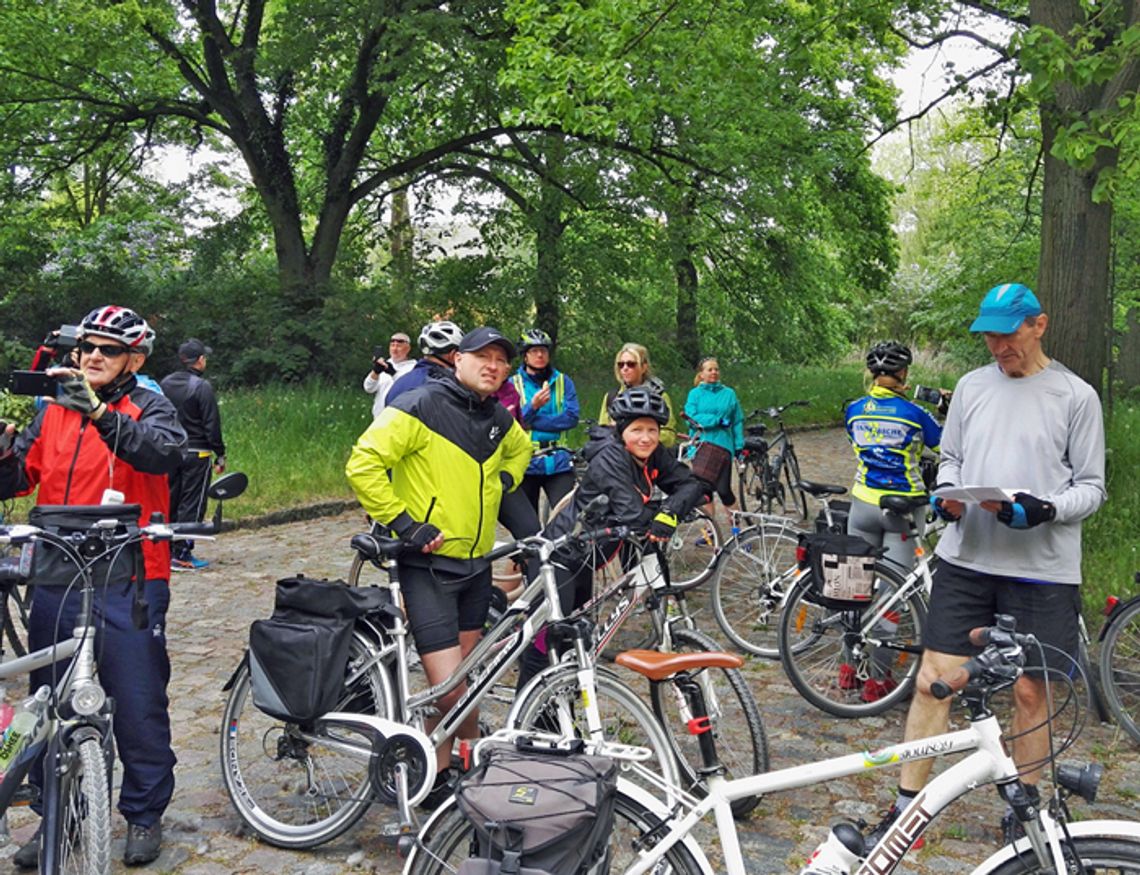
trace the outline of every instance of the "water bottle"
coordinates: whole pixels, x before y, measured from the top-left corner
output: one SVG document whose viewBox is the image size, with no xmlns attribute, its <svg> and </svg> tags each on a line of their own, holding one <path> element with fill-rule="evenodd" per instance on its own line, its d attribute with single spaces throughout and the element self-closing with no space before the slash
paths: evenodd
<svg viewBox="0 0 1140 875">
<path fill-rule="evenodd" d="M 865 854 L 865 842 L 862 833 L 852 823 L 842 822 L 836 824 L 829 833 L 828 837 L 810 856 L 800 875 L 847 875 Z"/>
<path fill-rule="evenodd" d="M 16 711 L 0 744 L 0 776 L 7 772 L 8 768 L 31 739 L 46 709 L 51 693 L 50 688 L 46 685 L 39 688 L 33 696 L 26 699 Z"/>
</svg>

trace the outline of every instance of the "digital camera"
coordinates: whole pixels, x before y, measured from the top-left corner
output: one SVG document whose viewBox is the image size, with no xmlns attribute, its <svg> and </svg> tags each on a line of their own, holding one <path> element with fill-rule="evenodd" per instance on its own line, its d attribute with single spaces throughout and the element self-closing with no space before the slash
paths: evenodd
<svg viewBox="0 0 1140 875">
<path fill-rule="evenodd" d="M 941 405 L 943 398 L 943 393 L 940 389 L 918 385 L 914 390 L 914 400 L 932 405 Z"/>
</svg>

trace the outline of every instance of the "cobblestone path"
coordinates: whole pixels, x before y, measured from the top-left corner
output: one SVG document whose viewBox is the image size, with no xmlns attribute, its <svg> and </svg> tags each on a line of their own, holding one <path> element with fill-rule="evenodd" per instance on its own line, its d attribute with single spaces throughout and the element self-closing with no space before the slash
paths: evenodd
<svg viewBox="0 0 1140 875">
<path fill-rule="evenodd" d="M 230 532 L 213 544 L 201 544 L 198 553 L 212 561 L 206 572 L 176 575 L 167 631 L 174 672 L 171 688 L 174 742 L 178 758 L 176 795 L 165 817 L 166 848 L 149 871 L 201 875 L 244 873 L 320 875 L 349 871 L 399 873 L 401 861 L 377 835 L 390 816 L 385 808 L 375 806 L 347 836 L 312 852 L 286 852 L 262 844 L 245 832 L 221 785 L 218 751 L 224 685 L 240 658 L 251 620 L 270 614 L 275 579 L 299 572 L 316 577 L 345 577 L 350 561 L 348 540 L 365 525 L 362 512 L 356 511 L 304 522 Z M 741 828 L 750 873 L 793 873 L 823 836 L 832 820 L 861 817 L 873 822 L 891 800 L 896 777 L 890 770 L 769 797 Z M 858 721 L 838 720 L 813 709 L 788 685 L 778 664 L 753 659 L 745 667 L 767 728 L 773 768 L 786 767 L 846 752 L 875 748 L 901 739 L 905 710 L 897 709 L 884 716 Z M 1000 808 L 993 792 L 981 791 L 954 806 L 929 832 L 925 849 L 913 855 L 904 871 L 920 873 L 965 873 L 996 849 Z M 1066 760 L 1096 759 L 1107 767 L 1097 806 L 1079 806 L 1085 816 L 1136 818 L 1140 786 L 1140 751 L 1110 727 L 1090 726 Z M 853 464 L 840 430 L 798 433 L 795 440 L 805 478 L 849 485 Z M 9 857 L 34 828 L 28 813 L 16 811 L 10 818 L 13 840 L 0 850 L 0 857 Z M 120 856 L 126 826 L 115 817 L 116 857 Z M 719 638 L 719 630 L 710 616 L 701 628 Z"/>
</svg>

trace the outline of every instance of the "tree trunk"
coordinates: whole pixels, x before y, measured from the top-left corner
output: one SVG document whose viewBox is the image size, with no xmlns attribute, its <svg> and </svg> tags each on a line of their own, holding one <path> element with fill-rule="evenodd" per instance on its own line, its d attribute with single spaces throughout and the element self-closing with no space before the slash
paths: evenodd
<svg viewBox="0 0 1140 875">
<path fill-rule="evenodd" d="M 534 286 L 535 326 L 546 332 L 557 346 L 561 313 L 561 290 L 563 274 L 562 241 L 566 226 L 563 214 L 565 195 L 559 187 L 545 180 L 541 184 L 538 206 L 531 217 L 536 236 L 536 274 Z M 553 179 L 562 165 L 565 144 L 560 136 L 545 137 L 544 164 L 549 178 Z"/>
<path fill-rule="evenodd" d="M 1116 162 L 1116 151 L 1102 150 L 1091 168 L 1077 168 L 1049 154 L 1057 126 L 1048 116 L 1049 110 L 1043 107 L 1042 120 L 1045 160 L 1038 284 L 1043 307 L 1050 318 L 1046 342 L 1049 353 L 1101 392 L 1107 360 L 1107 338 L 1111 327 L 1108 289 L 1111 250 L 1112 202 L 1093 203 L 1092 194 L 1100 170 Z"/>
<path fill-rule="evenodd" d="M 389 229 L 390 247 L 393 271 L 393 289 L 398 300 L 411 302 L 413 297 L 412 279 L 414 235 L 409 206 L 409 197 L 406 187 L 393 191 Z"/>
<path fill-rule="evenodd" d="M 670 255 L 677 287 L 676 298 L 676 346 L 683 360 L 695 367 L 701 356 L 701 343 L 698 323 L 699 311 L 698 299 L 699 279 L 694 253 L 696 248 L 691 240 L 691 231 L 695 206 L 693 194 L 688 193 L 668 211 L 667 215 Z"/>
</svg>

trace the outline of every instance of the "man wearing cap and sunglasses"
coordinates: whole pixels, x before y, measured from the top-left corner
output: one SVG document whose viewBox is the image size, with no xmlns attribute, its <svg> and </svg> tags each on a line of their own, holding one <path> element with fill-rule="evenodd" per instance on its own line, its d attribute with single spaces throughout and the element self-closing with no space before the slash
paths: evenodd
<svg viewBox="0 0 1140 875">
<path fill-rule="evenodd" d="M 206 492 L 213 472 L 220 475 L 225 469 L 225 452 L 219 408 L 211 385 L 203 376 L 212 349 L 196 338 L 190 338 L 179 347 L 178 353 L 182 368 L 161 380 L 162 391 L 174 405 L 188 438 L 188 445 L 178 470 L 170 476 L 170 504 L 172 520 L 178 522 L 200 522 L 204 516 L 206 505 Z M 205 568 L 209 562 L 193 556 L 194 540 L 182 540 L 174 542 L 171 566 L 174 571 L 191 571 Z"/>
<path fill-rule="evenodd" d="M 406 616 L 430 684 L 435 685 L 450 677 L 481 636 L 491 596 L 491 567 L 485 557 L 494 545 L 496 520 L 503 492 L 516 489 L 522 480 L 532 453 L 529 436 L 512 416 L 493 396 L 510 372 L 515 346 L 495 328 L 481 327 L 458 339 L 453 371 L 442 371 L 394 399 L 356 442 L 346 466 L 346 476 L 365 511 L 405 541 L 407 548 L 397 561 Z M 449 792 L 449 742 L 438 750 L 436 787 L 423 805 L 429 807 Z M 460 738 L 475 738 L 479 735 L 477 713 L 471 714 L 458 730 Z M 439 702 L 440 711 L 448 710 L 466 689 L 463 684 Z"/>
<path fill-rule="evenodd" d="M 951 699 L 936 700 L 929 685 L 981 651 L 968 641 L 971 628 L 993 625 L 995 612 L 1015 616 L 1018 632 L 1031 633 L 1055 650 L 1046 650 L 1048 668 L 1071 675 L 1077 654 L 1082 522 L 1106 500 L 1104 434 L 1100 402 L 1093 388 L 1045 353 L 1041 342 L 1049 321 L 1033 291 L 1020 283 L 999 284 L 987 293 L 969 330 L 983 336 L 994 363 L 966 374 L 957 384 L 943 429 L 939 486 L 985 486 L 1019 490 L 1007 500 L 968 503 L 932 496 L 933 511 L 949 522 L 939 541 L 929 615 L 939 619 L 925 628 L 923 661 L 906 728 L 907 741 L 946 731 Z M 1048 718 L 1048 703 L 1039 653 L 1027 653 L 1027 670 L 1014 687 L 1014 756 L 1033 797 L 1042 764 L 1048 759 L 1048 734 L 1042 727 Z M 898 813 L 925 785 L 932 760 L 905 763 L 900 776 L 899 798 L 881 825 L 869 836 L 868 847 L 883 837 Z M 1002 822 L 1004 844 L 1012 840 L 1019 825 L 1008 810 Z"/>
<path fill-rule="evenodd" d="M 384 408 L 390 390 L 396 379 L 410 371 L 416 363 L 414 359 L 410 357 L 411 347 L 410 337 L 404 332 L 396 332 L 391 335 L 388 347 L 388 359 L 378 355 L 380 347 L 373 349 L 374 356 L 371 369 L 364 379 L 363 388 L 365 392 L 374 395 L 372 414 L 374 420 Z"/>
</svg>

